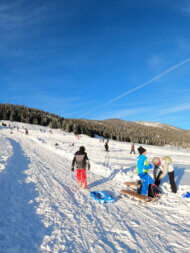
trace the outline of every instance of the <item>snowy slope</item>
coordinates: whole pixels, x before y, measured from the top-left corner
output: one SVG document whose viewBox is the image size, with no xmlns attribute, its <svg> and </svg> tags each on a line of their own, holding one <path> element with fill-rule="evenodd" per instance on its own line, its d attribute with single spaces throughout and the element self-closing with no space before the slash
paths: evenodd
<svg viewBox="0 0 190 253">
<path fill-rule="evenodd" d="M 176 127 L 174 127 L 170 125 L 163 124 L 158 122 L 153 122 L 149 121 L 151 122 L 147 121 L 133 121 L 136 123 L 146 126 L 154 127 L 167 128 L 177 130 L 179 131 L 183 129 L 181 129 Z"/>
<path fill-rule="evenodd" d="M 167 177 L 162 184 L 163 196 L 159 201 L 152 204 L 140 204 L 127 198 L 120 198 L 120 190 L 125 187 L 121 184 L 125 181 L 133 181 L 137 179 L 135 167 L 136 163 L 136 155 L 129 155 L 131 144 L 114 141 L 110 141 L 110 153 L 105 153 L 103 145 L 99 139 L 93 139 L 82 134 L 78 140 L 73 134 L 66 133 L 59 130 L 54 130 L 52 135 L 47 128 L 19 123 L 9 123 L 19 127 L 19 131 L 15 128 L 11 133 L 10 129 L 0 129 L 0 249 L 0 253 L 71 252 L 99 252 L 190 252 L 189 234 L 190 230 L 190 199 L 182 199 L 182 194 L 190 190 L 190 150 L 179 149 L 172 147 L 164 147 L 146 146 L 149 161 L 156 155 L 170 155 L 174 163 L 178 190 L 177 194 L 171 193 Z M 91 169 L 88 173 L 88 184 L 89 190 L 78 190 L 76 184 L 75 173 L 71 172 L 71 162 L 74 154 L 80 145 L 85 145 L 91 164 Z M 90 190 L 104 190 L 116 197 L 116 203 L 101 205 L 94 201 L 90 196 Z M 24 127 L 29 128 L 29 135 L 24 135 Z M 43 134 L 39 128 L 47 130 Z"/>
</svg>

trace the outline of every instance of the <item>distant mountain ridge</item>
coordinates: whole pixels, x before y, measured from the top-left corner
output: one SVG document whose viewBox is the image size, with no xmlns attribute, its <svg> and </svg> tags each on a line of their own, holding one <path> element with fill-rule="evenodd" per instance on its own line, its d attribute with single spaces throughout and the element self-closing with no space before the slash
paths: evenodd
<svg viewBox="0 0 190 253">
<path fill-rule="evenodd" d="M 114 140 L 130 142 L 160 146 L 166 145 L 170 145 L 178 147 L 190 148 L 190 131 L 182 129 L 168 125 L 156 122 L 134 121 L 126 121 L 119 119 L 96 120 L 78 119 L 68 119 L 36 109 L 32 109 L 25 106 L 14 105 L 8 104 L 0 104 L 0 120 L 6 120 L 15 121 L 46 126 L 48 125 L 53 128 L 59 128 L 65 131 L 69 132 L 73 132 L 75 134 L 85 134 L 93 137 L 96 135 L 102 136 L 105 138 L 109 138 Z"/>
<path fill-rule="evenodd" d="M 148 122 L 145 124 L 141 122 L 136 122 L 126 121 L 118 119 L 110 119 L 101 121 L 95 120 L 70 119 L 64 119 L 62 126 L 62 129 L 69 132 L 73 132 L 76 134 L 86 134 L 93 137 L 97 134 L 97 135 L 101 136 L 115 140 L 121 141 L 132 142 L 143 144 L 155 145 L 157 146 L 170 145 L 186 148 L 190 147 L 190 131 L 178 128 L 168 125 L 155 122 L 153 126 L 152 123 Z"/>
<path fill-rule="evenodd" d="M 61 128 L 62 124 L 63 118 L 54 114 L 51 114 L 38 109 L 32 108 L 27 107 L 23 105 L 22 106 L 18 105 L 16 105 L 5 103 L 7 104 L 0 104 L 0 120 L 7 120 L 20 122 L 34 124 L 45 126 L 51 125 L 50 126 L 50 127 L 55 128 Z"/>
</svg>

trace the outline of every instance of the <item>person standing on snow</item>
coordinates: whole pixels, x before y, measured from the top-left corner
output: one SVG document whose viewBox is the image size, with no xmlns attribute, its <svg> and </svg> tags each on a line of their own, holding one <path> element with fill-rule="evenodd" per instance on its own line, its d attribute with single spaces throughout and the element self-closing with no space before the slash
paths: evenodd
<svg viewBox="0 0 190 253">
<path fill-rule="evenodd" d="M 137 159 L 137 173 L 140 178 L 142 181 L 142 183 L 141 194 L 146 196 L 147 195 L 148 187 L 153 183 L 153 179 L 149 176 L 148 172 L 149 168 L 149 166 L 146 155 L 146 151 L 143 147 L 139 147 L 138 150 L 139 154 L 140 154 Z"/>
<path fill-rule="evenodd" d="M 104 146 L 105 146 L 105 150 L 108 152 L 109 152 L 109 148 L 108 143 L 110 141 L 107 140 Z"/>
<path fill-rule="evenodd" d="M 89 171 L 90 169 L 90 165 L 88 157 L 86 152 L 85 151 L 85 147 L 83 146 L 81 146 L 77 152 L 75 154 L 72 162 L 72 166 L 71 171 L 74 171 L 74 167 L 76 163 L 77 171 L 77 181 L 78 185 L 84 189 L 87 189 L 86 171 L 87 166 Z"/>
<path fill-rule="evenodd" d="M 132 151 L 135 155 L 135 146 L 133 142 L 131 146 L 131 150 L 130 154 L 132 154 Z"/>
<path fill-rule="evenodd" d="M 154 167 L 154 171 L 155 185 L 158 186 L 159 186 L 161 181 L 166 175 L 168 173 L 169 178 L 172 192 L 175 193 L 177 193 L 177 190 L 174 178 L 174 167 L 173 167 L 171 158 L 168 156 L 164 156 L 166 157 L 154 157 L 152 161 L 153 161 Z"/>
</svg>

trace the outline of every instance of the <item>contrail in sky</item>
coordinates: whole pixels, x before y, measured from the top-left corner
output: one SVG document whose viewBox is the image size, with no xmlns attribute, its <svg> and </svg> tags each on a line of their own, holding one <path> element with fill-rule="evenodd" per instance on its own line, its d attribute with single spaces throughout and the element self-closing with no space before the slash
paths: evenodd
<svg viewBox="0 0 190 253">
<path fill-rule="evenodd" d="M 159 74 L 150 80 L 132 89 L 128 91 L 127 91 L 119 96 L 116 97 L 103 104 L 91 111 L 81 114 L 80 117 L 84 116 L 85 115 L 89 114 L 95 111 L 96 111 L 106 105 L 113 103 L 113 102 L 118 100 L 127 95 L 134 92 L 135 91 L 140 89 L 159 79 L 164 76 L 170 72 L 171 72 L 181 66 L 185 64 L 190 61 L 190 58 L 187 58 L 187 59 L 181 62 L 170 68 Z"/>
</svg>

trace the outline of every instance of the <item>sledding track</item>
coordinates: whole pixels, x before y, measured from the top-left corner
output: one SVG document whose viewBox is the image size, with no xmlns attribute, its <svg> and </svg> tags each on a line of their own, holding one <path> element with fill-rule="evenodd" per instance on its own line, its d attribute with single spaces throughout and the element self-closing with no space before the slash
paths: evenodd
<svg viewBox="0 0 190 253">
<path fill-rule="evenodd" d="M 3 153 L 4 160 L 0 176 L 1 187 L 0 200 L 1 207 L 0 222 L 0 252 L 26 253 L 31 252 L 172 252 L 190 252 L 188 237 L 190 230 L 190 216 L 189 212 L 190 200 L 180 198 L 184 190 L 190 190 L 190 186 L 182 186 L 176 195 L 170 193 L 168 184 L 164 183 L 163 190 L 165 194 L 160 201 L 152 204 L 140 204 L 127 198 L 119 198 L 121 188 L 123 188 L 122 181 L 135 180 L 135 156 L 130 156 L 126 151 L 130 145 L 113 142 L 110 154 L 103 151 L 103 144 L 97 140 L 84 136 L 78 141 L 75 136 L 56 130 L 53 135 L 46 133 L 42 134 L 38 129 L 29 131 L 29 136 L 15 132 L 11 135 L 7 129 L 0 132 L 0 144 L 6 146 L 6 155 L 4 149 L 0 148 L 1 156 Z M 116 204 L 100 205 L 92 199 L 88 191 L 77 189 L 74 173 L 70 171 L 73 154 L 81 144 L 86 145 L 92 168 L 88 175 L 88 182 L 91 190 L 106 190 L 116 196 Z M 155 147 L 148 147 L 152 155 L 160 149 Z M 181 151 L 181 159 L 185 157 L 187 162 L 190 157 Z M 189 174 L 190 166 L 184 166 Z M 54 143 L 60 143 L 59 147 L 55 147 Z M 69 144 L 76 142 L 74 148 Z M 5 221 L 6 214 L 10 218 Z M 169 150 L 175 154 L 176 150 Z M 9 201 L 5 198 L 9 195 Z M 11 210 L 7 214 L 7 209 Z M 165 148 L 164 152 L 168 152 Z"/>
</svg>

